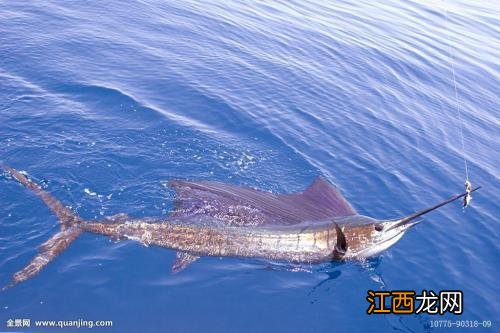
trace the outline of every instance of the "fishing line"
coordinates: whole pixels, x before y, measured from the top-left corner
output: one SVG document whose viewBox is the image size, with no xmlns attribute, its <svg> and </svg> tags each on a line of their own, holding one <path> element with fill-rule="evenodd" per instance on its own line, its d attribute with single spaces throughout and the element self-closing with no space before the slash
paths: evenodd
<svg viewBox="0 0 500 333">
<path fill-rule="evenodd" d="M 448 57 L 452 74 L 456 106 L 458 116 L 460 133 L 461 138 L 462 152 L 462 156 L 464 160 L 465 173 L 467 182 L 469 180 L 468 167 L 466 156 L 463 129 L 463 122 L 462 118 L 459 98 L 456 80 L 456 76 L 454 66 L 454 59 L 453 55 L 451 51 L 451 40 L 448 44 Z M 448 35 L 449 32 L 448 25 L 448 11 L 445 6 L 445 29 Z M 446 6 L 446 1 L 445 4 Z"/>
<path fill-rule="evenodd" d="M 452 74 L 454 91 L 456 106 L 458 117 L 460 135 L 461 139 L 462 157 L 464 161 L 465 177 L 465 187 L 467 194 L 464 198 L 463 203 L 463 208 L 467 207 L 471 199 L 472 199 L 471 194 L 472 186 L 469 180 L 468 164 L 467 162 L 465 146 L 463 130 L 463 121 L 461 112 L 460 103 L 457 86 L 456 80 L 456 76 L 454 66 L 454 57 L 452 52 L 452 48 L 451 41 L 448 41 L 448 45 L 447 50 L 448 56 L 447 58 L 450 64 Z M 448 25 L 448 10 L 446 1 L 443 1 L 445 6 L 445 27 L 446 35 L 449 35 L 450 31 Z"/>
</svg>

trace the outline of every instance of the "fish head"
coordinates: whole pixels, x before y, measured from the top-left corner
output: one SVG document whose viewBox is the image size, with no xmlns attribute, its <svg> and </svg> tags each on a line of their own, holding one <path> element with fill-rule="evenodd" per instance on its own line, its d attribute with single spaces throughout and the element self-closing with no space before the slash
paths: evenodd
<svg viewBox="0 0 500 333">
<path fill-rule="evenodd" d="M 456 195 L 433 206 L 423 209 L 412 214 L 398 219 L 384 220 L 378 220 L 370 217 L 359 215 L 347 216 L 337 220 L 334 224 L 337 236 L 337 244 L 333 252 L 333 259 L 361 259 L 375 256 L 386 250 L 399 241 L 408 230 L 417 224 L 421 222 L 420 217 L 443 206 L 451 203 L 463 197 L 471 196 L 469 195 L 481 187 L 477 187 L 464 193 Z"/>
<path fill-rule="evenodd" d="M 378 220 L 370 217 L 358 215 L 355 222 L 340 224 L 339 227 L 343 233 L 346 241 L 346 249 L 344 259 L 362 259 L 376 256 L 389 248 L 399 241 L 408 230 L 420 222 L 420 220 L 403 221 L 403 219 L 393 220 Z"/>
<path fill-rule="evenodd" d="M 406 231 L 421 221 L 413 220 L 406 222 L 402 219 L 396 220 L 378 220 L 367 216 L 359 215 L 355 215 L 336 220 L 334 226 L 337 236 L 337 243 L 334 249 L 333 255 L 334 259 L 362 259 L 376 256 L 389 248 L 402 238 Z"/>
</svg>

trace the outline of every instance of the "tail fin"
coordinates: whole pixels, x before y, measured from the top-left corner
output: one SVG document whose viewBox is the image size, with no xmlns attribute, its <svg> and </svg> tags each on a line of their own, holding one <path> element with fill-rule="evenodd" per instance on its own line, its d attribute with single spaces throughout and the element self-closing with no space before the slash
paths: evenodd
<svg viewBox="0 0 500 333">
<path fill-rule="evenodd" d="M 24 174 L 10 167 L 3 166 L 4 170 L 15 179 L 40 197 L 53 213 L 58 217 L 61 230 L 39 247 L 39 252 L 26 267 L 14 274 L 11 283 L 1 289 L 2 291 L 11 287 L 36 275 L 50 262 L 59 254 L 67 248 L 83 231 L 77 226 L 83 221 L 67 207 L 51 195 L 45 191 L 37 184 L 32 181 Z"/>
</svg>

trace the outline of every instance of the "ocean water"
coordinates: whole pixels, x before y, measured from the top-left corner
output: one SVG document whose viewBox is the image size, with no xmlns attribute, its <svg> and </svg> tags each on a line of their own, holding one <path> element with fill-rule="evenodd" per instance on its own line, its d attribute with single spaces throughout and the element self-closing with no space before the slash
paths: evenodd
<svg viewBox="0 0 500 333">
<path fill-rule="evenodd" d="M 216 180 L 281 193 L 300 192 L 320 174 L 339 187 L 359 213 L 379 218 L 401 217 L 463 191 L 464 165 L 450 60 L 454 63 L 470 180 L 483 188 L 474 194 L 472 205 L 463 212 L 458 202 L 430 214 L 388 251 L 368 262 L 315 265 L 292 270 L 289 265 L 233 258 L 203 258 L 179 274 L 170 274 L 174 251 L 147 247 L 131 241 L 115 242 L 101 236 L 84 234 L 36 277 L 0 294 L 0 331 L 16 329 L 6 327 L 7 319 L 31 319 L 31 327 L 22 331 L 55 331 L 34 327 L 34 320 L 113 320 L 113 328 L 96 329 L 102 332 L 367 332 L 407 332 L 440 331 L 429 324 L 435 319 L 492 320 L 492 331 L 499 331 L 499 233 L 500 140 L 499 97 L 500 11 L 496 1 L 216 1 L 119 1 L 99 2 L 72 1 L 0 2 L 0 161 L 24 171 L 86 220 L 124 212 L 134 217 L 165 217 L 172 207 L 173 191 L 165 185 L 170 179 Z M 35 255 L 37 247 L 58 231 L 57 220 L 38 198 L 4 174 L 0 175 L 0 282 L 2 286 Z M 367 315 L 367 290 L 424 290 L 463 290 L 463 315 Z"/>
</svg>

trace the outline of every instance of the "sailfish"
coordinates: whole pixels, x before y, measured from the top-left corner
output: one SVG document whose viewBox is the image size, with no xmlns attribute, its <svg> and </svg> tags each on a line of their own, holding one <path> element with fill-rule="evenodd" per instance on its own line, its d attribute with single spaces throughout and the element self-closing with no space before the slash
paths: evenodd
<svg viewBox="0 0 500 333">
<path fill-rule="evenodd" d="M 60 230 L 47 241 L 40 246 L 36 255 L 26 266 L 14 274 L 6 289 L 35 276 L 84 232 L 108 236 L 115 240 L 134 240 L 148 246 L 159 246 L 176 251 L 176 258 L 172 268 L 172 272 L 179 272 L 202 256 L 258 258 L 295 263 L 311 264 L 335 261 L 358 260 L 375 256 L 392 246 L 411 228 L 420 222 L 421 216 L 467 195 L 467 193 L 458 194 L 438 204 L 401 218 L 380 220 L 358 214 L 336 187 L 322 177 L 318 177 L 304 192 L 289 194 L 276 194 L 248 187 L 243 187 L 212 181 L 173 180 L 168 183 L 176 192 L 172 212 L 163 219 L 151 218 L 132 218 L 123 213 L 98 220 L 84 220 L 23 173 L 4 165 L 6 173 L 37 195 L 58 218 Z"/>
</svg>

